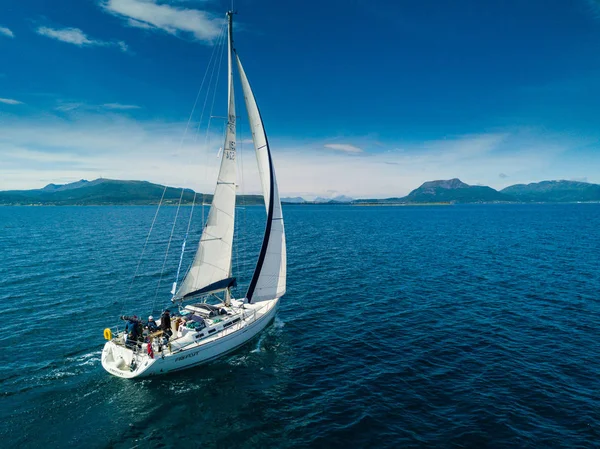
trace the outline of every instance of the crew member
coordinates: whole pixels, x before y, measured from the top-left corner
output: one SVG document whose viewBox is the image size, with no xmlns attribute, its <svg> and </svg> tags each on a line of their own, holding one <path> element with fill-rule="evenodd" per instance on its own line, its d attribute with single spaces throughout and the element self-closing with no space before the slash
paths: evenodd
<svg viewBox="0 0 600 449">
<path fill-rule="evenodd" d="M 172 335 L 170 311 L 168 309 L 163 312 L 163 313 L 161 317 L 161 321 L 160 325 L 161 331 L 162 329 L 164 333 L 167 338 L 171 336 Z"/>
<path fill-rule="evenodd" d="M 159 328 L 154 319 L 152 315 L 151 314 L 148 318 L 147 327 L 150 333 L 152 333 L 158 330 Z"/>
</svg>

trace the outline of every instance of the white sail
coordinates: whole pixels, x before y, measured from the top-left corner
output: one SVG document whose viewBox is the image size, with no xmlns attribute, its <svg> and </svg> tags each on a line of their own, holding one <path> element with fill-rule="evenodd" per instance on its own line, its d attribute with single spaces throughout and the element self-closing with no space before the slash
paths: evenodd
<svg viewBox="0 0 600 449">
<path fill-rule="evenodd" d="M 267 221 L 265 234 L 258 261 L 246 297 L 249 302 L 256 302 L 278 298 L 284 295 L 286 290 L 286 249 L 284 225 L 281 205 L 276 178 L 266 135 L 258 107 L 240 60 L 236 55 L 244 96 L 257 157 L 258 167 L 263 189 L 264 199 L 267 212 Z"/>
<path fill-rule="evenodd" d="M 223 290 L 233 285 L 234 281 L 231 277 L 232 246 L 233 242 L 236 193 L 236 121 L 233 82 L 232 47 L 232 31 L 230 22 L 229 29 L 228 58 L 228 123 L 223 151 L 221 153 L 221 165 L 212 202 L 196 255 L 191 267 L 176 294 L 174 299 L 179 299 L 189 296 L 215 291 Z"/>
</svg>

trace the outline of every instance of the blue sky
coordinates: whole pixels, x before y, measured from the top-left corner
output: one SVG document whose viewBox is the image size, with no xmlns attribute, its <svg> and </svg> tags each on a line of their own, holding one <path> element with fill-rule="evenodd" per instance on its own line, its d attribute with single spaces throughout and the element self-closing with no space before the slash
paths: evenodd
<svg viewBox="0 0 600 449">
<path fill-rule="evenodd" d="M 516 183 L 555 179 L 576 179 L 600 183 L 600 0 L 527 0 L 442 2 L 437 0 L 383 2 L 378 0 L 312 1 L 236 0 L 236 45 L 256 94 L 267 129 L 283 195 L 380 197 L 404 195 L 424 181 L 457 177 L 470 184 L 483 184 L 498 188 Z M 212 191 L 220 139 L 218 118 L 207 138 L 193 133 L 200 112 L 192 116 L 192 132 L 183 133 L 210 56 L 219 40 L 224 14 L 231 2 L 212 0 L 23 0 L 3 4 L 0 25 L 0 189 L 38 188 L 50 182 L 61 183 L 100 177 L 147 180 Z M 259 191 L 243 105 L 238 102 L 242 148 L 246 157 L 242 190 L 247 193 Z M 215 115 L 224 114 L 226 100 L 216 102 Z M 222 80 L 217 92 L 223 98 L 225 84 Z"/>
</svg>

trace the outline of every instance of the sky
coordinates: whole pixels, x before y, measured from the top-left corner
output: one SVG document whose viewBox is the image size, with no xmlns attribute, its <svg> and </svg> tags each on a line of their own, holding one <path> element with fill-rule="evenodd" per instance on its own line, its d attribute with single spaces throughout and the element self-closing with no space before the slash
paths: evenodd
<svg viewBox="0 0 600 449">
<path fill-rule="evenodd" d="M 513 184 L 563 179 L 600 183 L 600 0 L 407 1 L 357 0 L 301 1 L 235 0 L 234 42 L 257 99 L 266 128 L 282 196 L 379 198 L 405 195 L 425 181 L 454 178 L 499 189 Z M 47 184 L 99 178 L 138 179 L 210 192 L 214 189 L 226 109 L 225 59 L 221 59 L 223 23 L 232 1 L 210 0 L 0 0 L 0 190 L 40 188 Z M 258 193 L 260 188 L 241 90 L 236 81 L 240 186 L 241 193 Z"/>
</svg>

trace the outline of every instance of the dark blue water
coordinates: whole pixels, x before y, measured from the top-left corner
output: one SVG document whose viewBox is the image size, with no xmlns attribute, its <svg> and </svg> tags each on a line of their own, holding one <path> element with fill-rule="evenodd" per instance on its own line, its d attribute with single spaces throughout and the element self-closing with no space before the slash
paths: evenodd
<svg viewBox="0 0 600 449">
<path fill-rule="evenodd" d="M 0 335 L 0 432 L 4 447 L 200 447 L 410 447 L 595 447 L 600 439 L 600 205 L 574 204 L 570 205 L 492 205 L 433 207 L 288 207 L 284 209 L 288 242 L 288 290 L 275 323 L 258 339 L 220 362 L 160 378 L 132 381 L 111 377 L 99 366 L 103 331 L 120 313 L 155 314 L 167 304 L 190 208 L 184 209 L 165 263 L 165 252 L 176 208 L 166 208 L 160 215 L 135 282 L 130 284 L 155 210 L 151 207 L 0 207 L 0 296 L 2 328 Z M 234 264 L 243 283 L 247 283 L 259 247 L 265 208 L 238 209 L 240 245 L 235 250 Z M 203 217 L 197 208 L 191 225 L 192 238 L 197 238 Z"/>
</svg>

